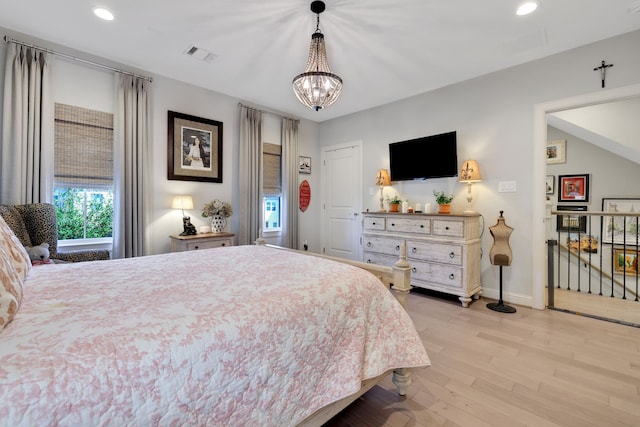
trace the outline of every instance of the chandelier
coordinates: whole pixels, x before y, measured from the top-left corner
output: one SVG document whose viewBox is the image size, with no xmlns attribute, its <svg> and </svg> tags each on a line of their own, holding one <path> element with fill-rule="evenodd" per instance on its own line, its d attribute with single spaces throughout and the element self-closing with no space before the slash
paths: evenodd
<svg viewBox="0 0 640 427">
<path fill-rule="evenodd" d="M 317 111 L 330 105 L 335 102 L 341 92 L 343 84 L 342 79 L 331 72 L 327 58 L 324 40 L 324 36 L 319 30 L 320 15 L 325 9 L 325 5 L 323 1 L 313 1 L 311 4 L 311 11 L 317 14 L 317 24 L 316 31 L 312 34 L 308 60 L 305 71 L 294 78 L 292 84 L 294 92 L 301 103 Z"/>
</svg>

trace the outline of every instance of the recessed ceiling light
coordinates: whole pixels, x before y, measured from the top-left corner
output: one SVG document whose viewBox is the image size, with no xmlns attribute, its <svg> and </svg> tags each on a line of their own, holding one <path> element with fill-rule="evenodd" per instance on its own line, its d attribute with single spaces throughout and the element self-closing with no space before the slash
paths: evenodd
<svg viewBox="0 0 640 427">
<path fill-rule="evenodd" d="M 98 7 L 94 9 L 94 14 L 100 18 L 104 20 L 110 21 L 114 19 L 114 15 L 108 10 L 104 8 Z"/>
<path fill-rule="evenodd" d="M 520 7 L 516 10 L 517 15 L 521 16 L 529 14 L 536 10 L 538 6 L 537 2 L 526 2 L 519 6 Z"/>
</svg>

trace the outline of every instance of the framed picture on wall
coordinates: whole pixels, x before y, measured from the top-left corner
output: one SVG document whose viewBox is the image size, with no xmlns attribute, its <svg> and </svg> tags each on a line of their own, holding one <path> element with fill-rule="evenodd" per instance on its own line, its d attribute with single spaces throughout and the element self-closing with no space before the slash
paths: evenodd
<svg viewBox="0 0 640 427">
<path fill-rule="evenodd" d="M 557 140 L 553 141 L 549 141 L 546 146 L 546 164 L 555 164 L 566 163 L 566 140 Z"/>
<path fill-rule="evenodd" d="M 222 183 L 222 173 L 223 123 L 218 121 L 198 117 L 171 111 L 168 111 L 168 180 L 198 181 Z"/>
<path fill-rule="evenodd" d="M 602 212 L 604 213 L 602 217 L 602 243 L 640 246 L 640 219 L 636 216 L 625 216 L 619 214 L 630 213 L 636 213 L 640 212 L 640 198 L 603 198 L 602 203 Z M 606 215 L 607 211 L 617 215 Z"/>
<path fill-rule="evenodd" d="M 551 175 L 547 175 L 546 178 L 546 183 L 545 187 L 546 191 L 546 194 L 553 194 L 555 191 L 555 176 Z"/>
<path fill-rule="evenodd" d="M 304 174 L 311 174 L 311 157 L 299 156 L 299 173 Z"/>
<path fill-rule="evenodd" d="M 587 211 L 587 206 L 562 205 L 558 205 L 556 209 L 558 211 L 574 211 L 566 214 L 561 214 L 557 215 L 557 226 L 556 228 L 558 232 L 586 233 L 587 229 L 587 217 L 584 215 L 579 215 L 573 212 Z"/>
<path fill-rule="evenodd" d="M 580 174 L 578 175 L 559 175 L 558 202 L 589 202 L 589 174 Z"/>
<path fill-rule="evenodd" d="M 615 247 L 612 252 L 614 271 L 615 273 L 622 274 L 634 275 L 638 274 L 638 257 L 639 253 L 637 248 L 620 247 L 622 248 Z"/>
</svg>

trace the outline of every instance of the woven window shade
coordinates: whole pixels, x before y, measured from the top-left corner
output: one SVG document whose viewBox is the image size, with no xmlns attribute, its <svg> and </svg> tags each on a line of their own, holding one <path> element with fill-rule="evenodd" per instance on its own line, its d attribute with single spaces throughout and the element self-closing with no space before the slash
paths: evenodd
<svg viewBox="0 0 640 427">
<path fill-rule="evenodd" d="M 263 168 L 264 172 L 263 179 L 263 190 L 264 194 L 281 194 L 281 146 L 279 145 L 264 143 L 263 146 Z"/>
<path fill-rule="evenodd" d="M 111 189 L 113 184 L 113 114 L 67 105 L 55 103 L 55 158 L 54 181 L 56 187 L 67 187 L 100 190 Z"/>
</svg>

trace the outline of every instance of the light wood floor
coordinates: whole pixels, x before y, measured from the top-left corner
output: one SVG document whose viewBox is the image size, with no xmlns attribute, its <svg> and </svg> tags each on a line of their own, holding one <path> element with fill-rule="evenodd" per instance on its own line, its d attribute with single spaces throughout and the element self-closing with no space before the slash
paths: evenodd
<svg viewBox="0 0 640 427">
<path fill-rule="evenodd" d="M 612 298 L 608 296 L 601 296 L 596 293 L 578 292 L 574 290 L 570 291 L 555 288 L 554 291 L 554 305 L 555 307 L 579 313 L 588 314 L 629 323 L 640 325 L 640 302 L 635 301 L 635 297 L 631 296 L 627 299 L 616 298 Z"/>
<path fill-rule="evenodd" d="M 627 326 L 550 310 L 537 310 L 516 306 L 517 313 L 505 314 L 486 309 L 486 299 L 477 300 L 466 310 L 459 303 L 413 293 L 409 297 L 409 311 L 428 351 L 432 364 L 429 368 L 412 370 L 413 382 L 407 398 L 400 398 L 388 377 L 326 425 L 331 427 L 354 426 L 445 426 L 504 427 L 523 426 L 640 426 L 640 329 Z"/>
</svg>

